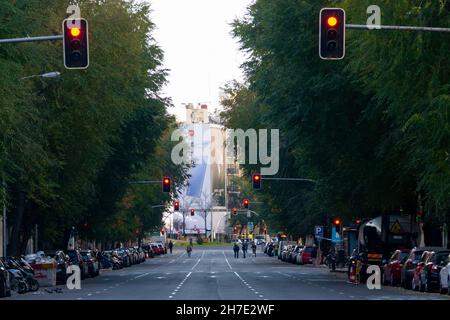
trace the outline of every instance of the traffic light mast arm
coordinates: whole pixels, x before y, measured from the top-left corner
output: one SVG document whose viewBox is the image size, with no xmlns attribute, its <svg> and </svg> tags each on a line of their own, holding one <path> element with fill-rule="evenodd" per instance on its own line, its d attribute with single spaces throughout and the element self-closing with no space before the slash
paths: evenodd
<svg viewBox="0 0 450 320">
<path fill-rule="evenodd" d="M 156 183 L 160 184 L 161 182 L 161 180 L 144 180 L 142 181 L 132 181 L 128 183 L 131 184 L 154 184 Z"/>
<path fill-rule="evenodd" d="M 5 43 L 22 43 L 27 42 L 46 41 L 54 41 L 63 40 L 65 36 L 61 35 L 55 35 L 53 36 L 46 36 L 34 37 L 18 38 L 4 39 L 0 39 L 0 44 Z"/>
<path fill-rule="evenodd" d="M 283 181 L 302 181 L 314 183 L 317 183 L 317 181 L 311 179 L 299 178 L 269 178 L 263 177 L 260 179 L 264 180 L 268 180 Z"/>
<path fill-rule="evenodd" d="M 450 33 L 450 28 L 427 27 L 405 26 L 386 26 L 388 25 L 373 26 L 373 29 L 369 29 L 367 25 L 351 24 L 346 24 L 346 28 L 351 29 L 364 29 L 369 31 L 376 30 L 387 30 L 408 31 L 412 31 L 433 32 L 439 32 Z"/>
</svg>

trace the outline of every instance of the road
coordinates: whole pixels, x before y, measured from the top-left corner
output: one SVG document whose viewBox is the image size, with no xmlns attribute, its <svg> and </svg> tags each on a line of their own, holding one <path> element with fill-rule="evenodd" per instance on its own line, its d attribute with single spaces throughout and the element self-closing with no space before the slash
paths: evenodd
<svg viewBox="0 0 450 320">
<path fill-rule="evenodd" d="M 174 250 L 174 254 L 149 259 L 145 263 L 116 271 L 106 270 L 98 277 L 82 281 L 82 290 L 69 290 L 63 286 L 58 286 L 61 292 L 57 293 L 44 288 L 37 292 L 20 295 L 14 294 L 11 300 L 176 300 L 337 300 L 450 300 L 449 296 L 445 295 L 414 292 L 400 288 L 384 287 L 380 290 L 369 290 L 366 286 L 347 283 L 345 273 L 332 273 L 326 268 L 288 264 L 277 259 L 258 252 L 257 257 L 242 258 L 242 251 L 239 259 L 235 259 L 231 247 L 211 247 L 201 248 L 195 247 L 190 259 L 182 250 Z"/>
</svg>

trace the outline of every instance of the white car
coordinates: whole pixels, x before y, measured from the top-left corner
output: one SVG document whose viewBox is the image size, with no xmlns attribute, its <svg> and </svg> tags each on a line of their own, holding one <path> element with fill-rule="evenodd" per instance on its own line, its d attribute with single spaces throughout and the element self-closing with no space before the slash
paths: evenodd
<svg viewBox="0 0 450 320">
<path fill-rule="evenodd" d="M 449 255 L 446 260 L 446 265 L 441 268 L 440 275 L 440 293 L 444 293 L 447 292 L 450 296 L 450 255 Z"/>
</svg>

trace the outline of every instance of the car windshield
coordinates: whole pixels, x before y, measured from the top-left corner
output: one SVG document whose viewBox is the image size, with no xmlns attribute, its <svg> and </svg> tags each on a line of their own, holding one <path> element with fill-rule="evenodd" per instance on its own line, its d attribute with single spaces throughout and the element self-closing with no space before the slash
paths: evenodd
<svg viewBox="0 0 450 320">
<path fill-rule="evenodd" d="M 444 252 L 440 252 L 436 253 L 433 259 L 433 263 L 438 265 L 442 263 L 443 262 L 447 262 L 449 257 L 450 251 L 446 251 Z"/>
</svg>

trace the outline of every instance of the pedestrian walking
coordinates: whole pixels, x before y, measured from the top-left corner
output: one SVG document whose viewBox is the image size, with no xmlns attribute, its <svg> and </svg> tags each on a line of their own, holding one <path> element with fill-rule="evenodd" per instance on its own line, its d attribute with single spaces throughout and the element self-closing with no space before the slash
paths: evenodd
<svg viewBox="0 0 450 320">
<path fill-rule="evenodd" d="M 188 244 L 186 250 L 189 258 L 191 256 L 192 250 L 192 245 L 190 244 Z"/>
<path fill-rule="evenodd" d="M 257 247 L 255 243 L 256 242 L 252 242 L 251 248 L 252 247 L 253 254 L 256 258 L 256 253 Z"/>
<path fill-rule="evenodd" d="M 240 249 L 238 244 L 237 243 L 236 241 L 233 247 L 234 252 L 234 256 L 235 258 L 239 258 L 239 253 Z"/>
<path fill-rule="evenodd" d="M 171 254 L 172 254 L 173 248 L 173 244 L 171 240 L 170 241 L 168 245 L 170 253 Z"/>
<path fill-rule="evenodd" d="M 246 258 L 247 249 L 248 249 L 247 243 L 245 240 L 242 244 L 243 258 Z"/>
</svg>

